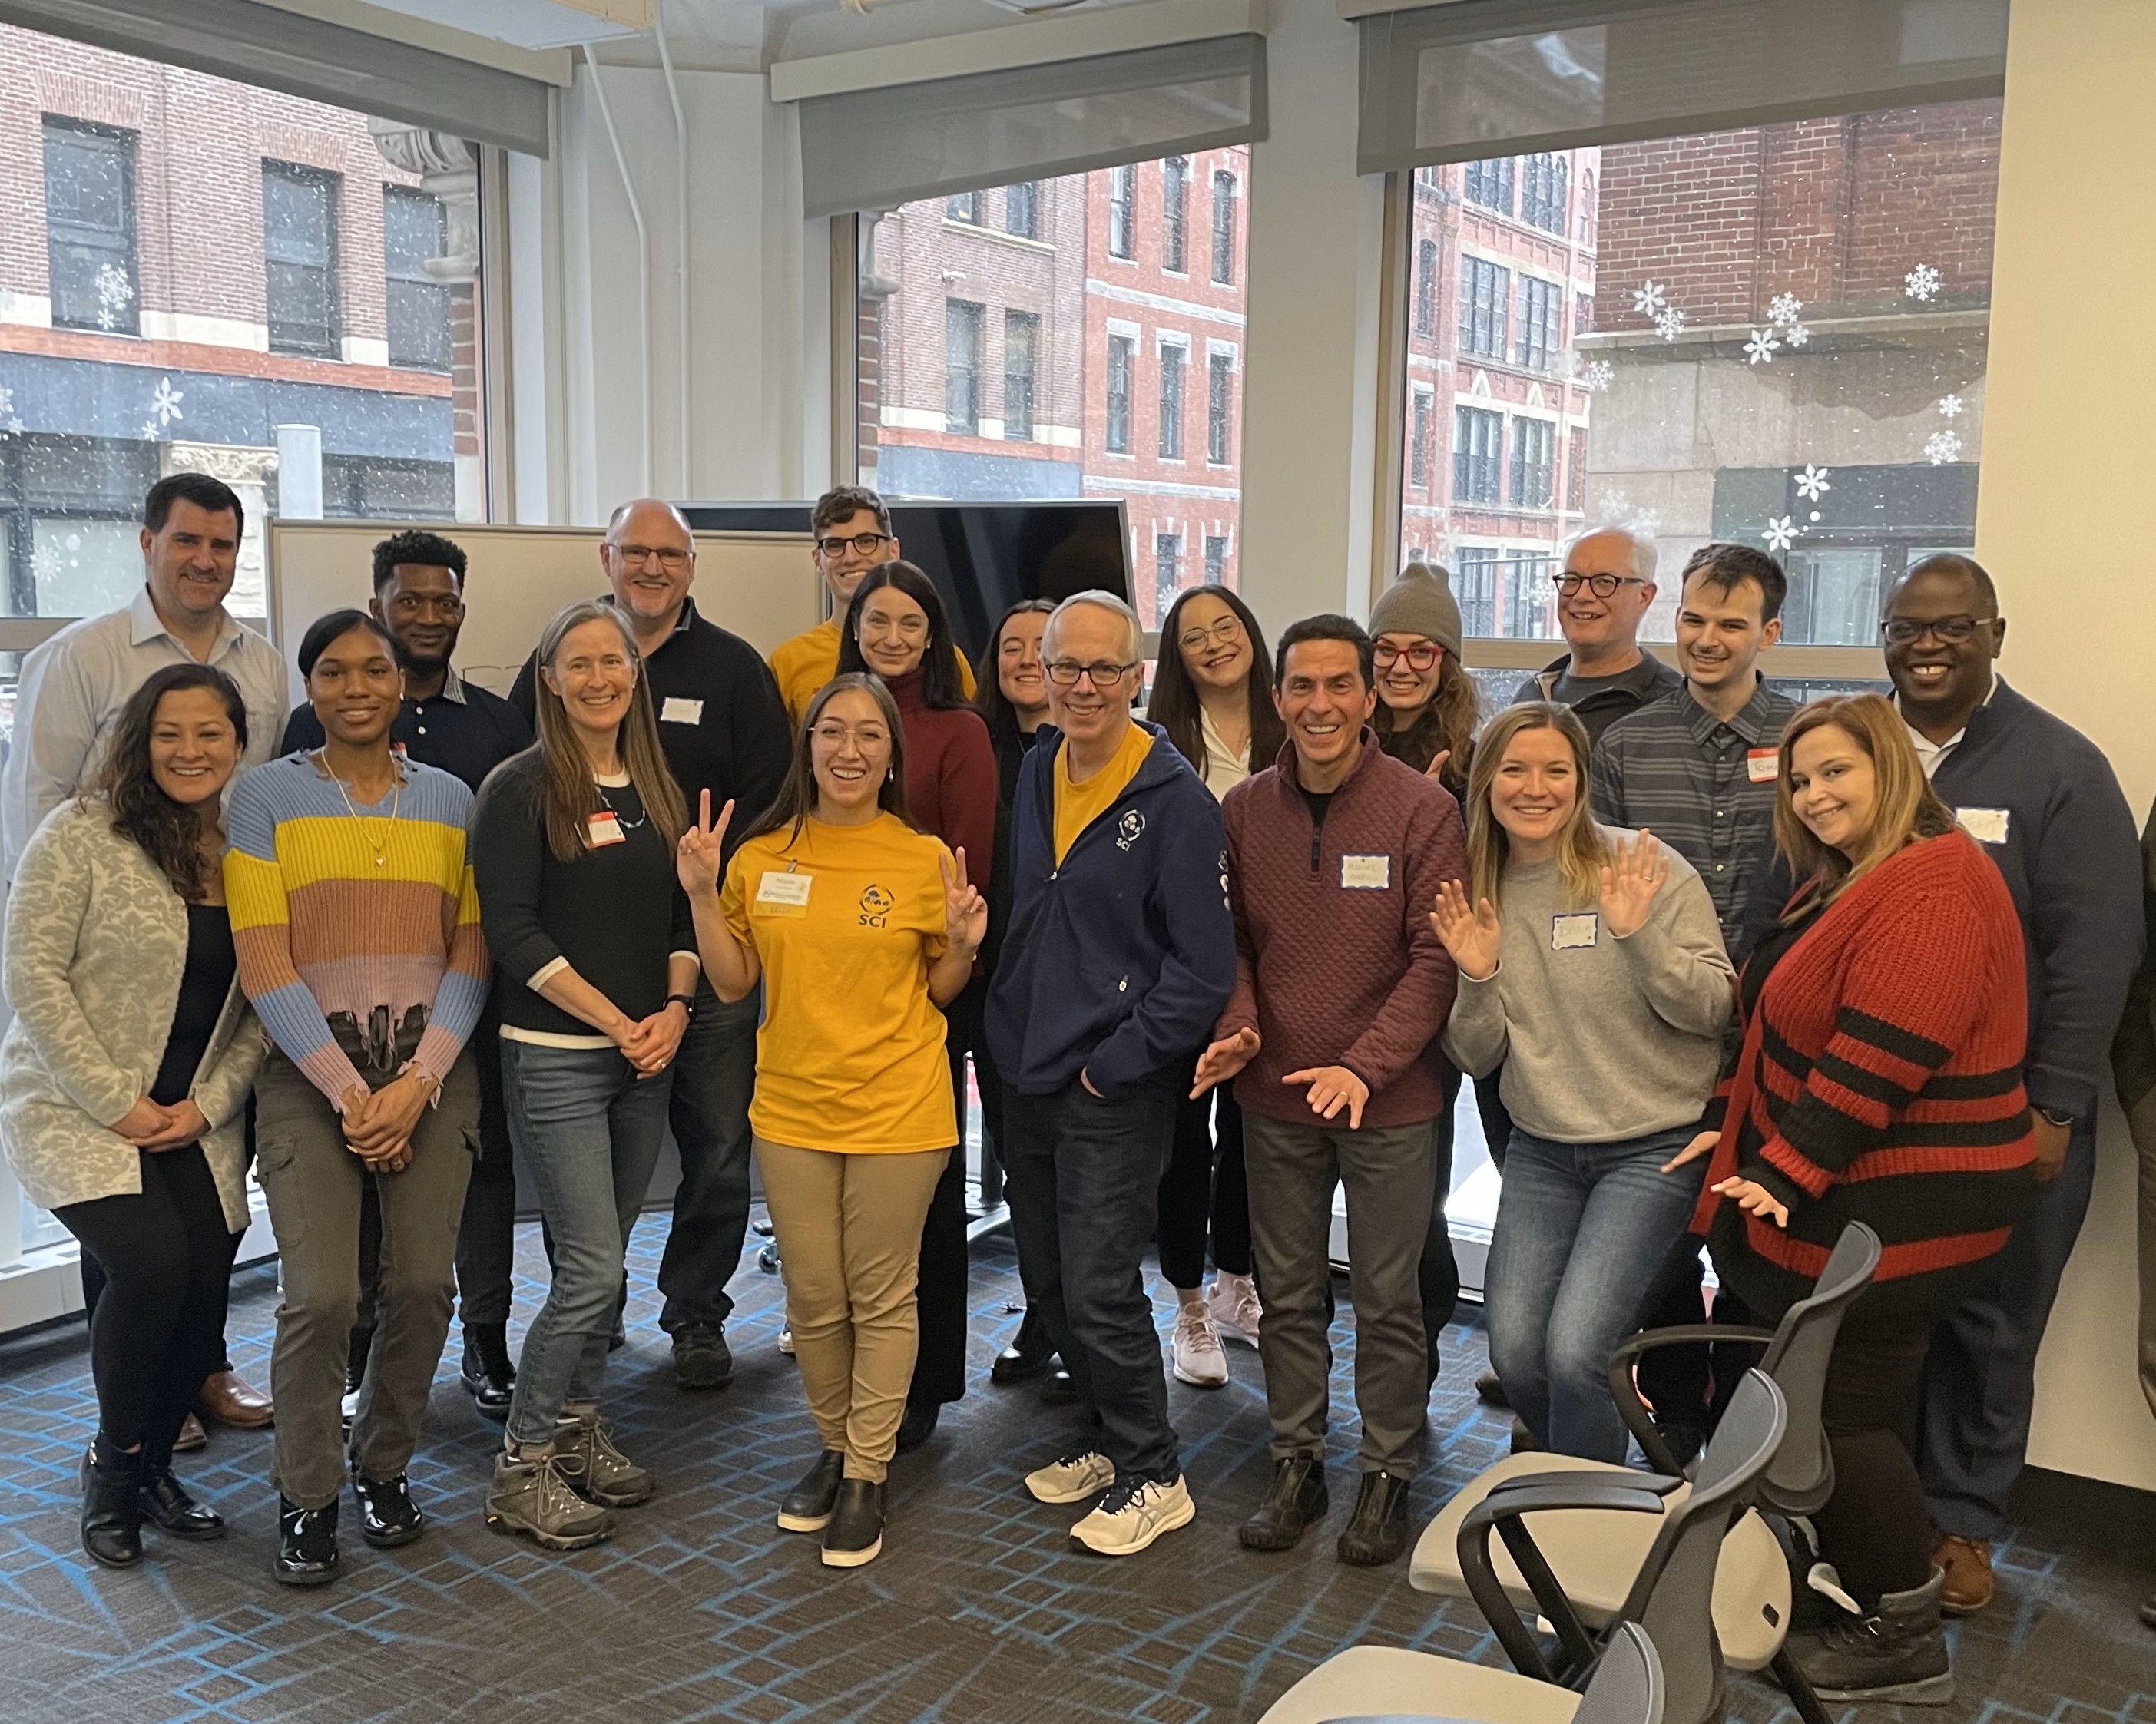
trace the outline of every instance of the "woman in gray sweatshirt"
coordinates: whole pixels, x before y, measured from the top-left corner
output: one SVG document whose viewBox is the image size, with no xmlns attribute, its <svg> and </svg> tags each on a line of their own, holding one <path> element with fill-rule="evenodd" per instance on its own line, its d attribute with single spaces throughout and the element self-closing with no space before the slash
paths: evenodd
<svg viewBox="0 0 2156 1724">
<path fill-rule="evenodd" d="M 1693 868 L 1647 834 L 1597 826 L 1588 810 L 1589 740 L 1578 720 L 1563 706 L 1531 702 L 1508 709 L 1487 726 L 1477 746 L 1467 805 L 1469 880 L 1444 885 L 1431 921 L 1459 967 L 1459 992 L 1442 1041 L 1460 1070 L 1479 1076 L 1502 1065 L 1501 1093 L 1515 1123 L 1485 1278 L 1491 1362 L 1533 1438 L 1551 1450 L 1621 1465 L 1628 1440 L 1604 1384 L 1608 1357 L 1644 1310 L 1653 1278 L 1685 1229 L 1699 1188 L 1697 1167 L 1666 1167 L 1692 1140 L 1717 1081 L 1722 1041 L 1733 1013 L 1733 977 L 1709 895 Z"/>
</svg>

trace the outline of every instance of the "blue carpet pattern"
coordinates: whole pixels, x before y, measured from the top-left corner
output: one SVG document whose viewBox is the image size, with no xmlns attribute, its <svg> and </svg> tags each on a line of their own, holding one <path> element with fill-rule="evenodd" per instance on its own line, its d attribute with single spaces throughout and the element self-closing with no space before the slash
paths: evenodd
<svg viewBox="0 0 2156 1724">
<path fill-rule="evenodd" d="M 1212 1393 L 1169 1385 L 1199 1520 L 1140 1557 L 1116 1563 L 1073 1552 L 1064 1535 L 1076 1511 L 1034 1505 L 1019 1477 L 1058 1449 L 1070 1426 L 1027 1388 L 989 1386 L 987 1364 L 1014 1330 L 1015 1273 L 1005 1244 L 976 1246 L 973 1387 L 926 1449 L 895 1464 L 884 1557 L 844 1575 L 819 1564 L 815 1541 L 776 1532 L 773 1508 L 814 1449 L 792 1363 L 776 1350 L 780 1284 L 747 1265 L 735 1280 L 737 1381 L 716 1395 L 677 1392 L 652 1287 L 665 1224 L 643 1224 L 634 1250 L 629 1348 L 613 1356 L 610 1408 L 620 1444 L 660 1476 L 654 1502 L 622 1514 L 612 1542 L 559 1558 L 485 1529 L 480 1500 L 500 1429 L 477 1419 L 445 1362 L 413 1480 L 433 1526 L 416 1546 L 375 1553 L 347 1533 L 343 1580 L 305 1594 L 270 1580 L 275 1521 L 265 1434 L 219 1430 L 181 1474 L 233 1522 L 223 1544 L 186 1547 L 148 1535 L 151 1559 L 128 1574 L 95 1569 L 76 1547 L 76 1468 L 94 1417 L 82 1330 L 72 1322 L 0 1345 L 0 1719 L 107 1724 L 606 1720 L 906 1724 L 1241 1724 L 1334 1650 L 1363 1639 L 1502 1662 L 1473 1608 L 1414 1593 L 1402 1564 L 1376 1573 L 1339 1565 L 1332 1542 L 1353 1499 L 1352 1318 L 1342 1284 L 1336 1344 L 1333 1526 L 1285 1557 L 1242 1552 L 1234 1530 L 1264 1493 L 1267 1430 L 1256 1355 L 1230 1345 L 1231 1383 Z M 2133 1616 L 2156 1561 L 2148 1505 L 2122 1495 L 2115 1512 L 2056 1511 L 2001 1551 L 1999 1602 L 1956 1630 L 1961 1700 L 1907 1720 L 2156 1724 L 2156 1640 Z M 1476 1404 L 1480 1330 L 1451 1331 L 1415 1507 L 1418 1521 L 1505 1447 L 1506 1419 Z M 242 1374 L 265 1384 L 275 1285 L 266 1268 L 236 1280 L 231 1336 Z M 1756 1724 L 1794 1717 L 1773 1689 L 1737 1680 L 1731 1716 Z M 536 1237 L 525 1239 L 517 1313 L 527 1319 L 542 1293 Z"/>
</svg>

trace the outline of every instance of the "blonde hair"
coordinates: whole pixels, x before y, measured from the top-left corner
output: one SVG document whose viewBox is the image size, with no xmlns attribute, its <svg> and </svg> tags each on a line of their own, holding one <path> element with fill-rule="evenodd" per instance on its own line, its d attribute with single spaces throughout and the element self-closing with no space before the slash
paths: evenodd
<svg viewBox="0 0 2156 1724">
<path fill-rule="evenodd" d="M 1887 700 L 1876 694 L 1825 697 L 1806 705 L 1791 719 L 1782 736 L 1774 823 L 1776 847 L 1789 865 L 1795 880 L 1818 887 L 1821 901 L 1827 901 L 1914 840 L 1938 837 L 1955 829 L 1953 816 L 1928 781 L 1901 716 Z M 1795 813 L 1792 764 L 1795 742 L 1808 733 L 1830 726 L 1842 730 L 1871 762 L 1875 772 L 1876 798 L 1871 824 L 1861 836 L 1861 849 L 1853 855 L 1821 843 Z"/>
<path fill-rule="evenodd" d="M 686 827 L 685 800 L 663 756 L 644 665 L 632 631 L 615 605 L 593 600 L 567 606 L 549 622 L 539 641 L 536 663 L 549 675 L 535 677 L 535 730 L 544 766 L 541 819 L 551 853 L 564 863 L 584 854 L 591 818 L 602 806 L 589 763 L 558 693 L 549 679 L 567 634 L 586 623 L 604 620 L 618 629 L 635 678 L 629 710 L 618 728 L 617 744 L 624 768 L 654 829 L 671 849 Z"/>
<path fill-rule="evenodd" d="M 1553 729 L 1565 739 L 1572 755 L 1578 788 L 1574 806 L 1556 836 L 1560 874 L 1574 903 L 1593 903 L 1599 893 L 1600 869 L 1612 859 L 1610 845 L 1590 813 L 1589 785 L 1589 740 L 1582 722 L 1568 707 L 1557 703 L 1528 702 L 1508 707 L 1491 720 L 1476 741 L 1469 782 L 1466 813 L 1469 894 L 1474 902 L 1486 898 L 1494 907 L 1501 903 L 1501 880 L 1509 856 L 1509 835 L 1492 813 L 1490 793 L 1511 740 L 1525 731 Z"/>
</svg>

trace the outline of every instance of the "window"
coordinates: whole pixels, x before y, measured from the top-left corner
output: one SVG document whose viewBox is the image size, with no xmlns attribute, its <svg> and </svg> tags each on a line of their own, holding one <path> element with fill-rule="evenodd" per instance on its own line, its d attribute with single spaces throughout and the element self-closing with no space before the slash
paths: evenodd
<svg viewBox="0 0 2156 1724">
<path fill-rule="evenodd" d="M 945 363 L 946 382 L 945 428 L 953 434 L 978 434 L 979 417 L 978 374 L 983 307 L 977 302 L 948 299 L 946 303 L 945 336 Z"/>
<path fill-rule="evenodd" d="M 1501 632 L 1507 638 L 1523 639 L 1548 639 L 1557 633 L 1550 624 L 1554 590 L 1551 577 L 1555 559 L 1547 553 L 1512 552 L 1505 557 L 1503 580 L 1505 608 Z"/>
<path fill-rule="evenodd" d="M 1462 353 L 1502 360 L 1505 355 L 1506 322 L 1510 270 L 1481 258 L 1464 257 L 1461 261 L 1461 294 L 1458 326 L 1458 346 Z"/>
<path fill-rule="evenodd" d="M 982 193 L 977 190 L 950 196 L 945 201 L 945 213 L 947 218 L 974 225 L 980 225 L 982 222 Z"/>
<path fill-rule="evenodd" d="M 450 370 L 451 345 L 449 290 L 426 270 L 427 260 L 442 256 L 448 245 L 447 212 L 439 200 L 411 187 L 384 187 L 384 236 L 387 331 L 389 363 L 397 367 L 441 372 Z"/>
<path fill-rule="evenodd" d="M 1154 537 L 1156 609 L 1154 622 L 1156 628 L 1173 604 L 1179 588 L 1183 540 L 1179 534 L 1160 533 Z"/>
<path fill-rule="evenodd" d="M 1458 598 L 1461 609 L 1463 634 L 1470 638 L 1486 638 L 1496 634 L 1497 552 L 1494 547 L 1464 546 L 1455 551 L 1454 571 L 1459 583 Z"/>
<path fill-rule="evenodd" d="M 1439 247 L 1435 239 L 1424 239 L 1418 243 L 1414 295 L 1414 328 L 1415 335 L 1428 338 L 1435 333 Z"/>
<path fill-rule="evenodd" d="M 1509 215 L 1512 213 L 1515 159 L 1507 157 L 1466 163 L 1463 173 L 1463 193 L 1467 202 Z"/>
<path fill-rule="evenodd" d="M 1128 454 L 1131 447 L 1131 398 L 1136 342 L 1132 336 L 1112 335 L 1108 338 L 1105 442 L 1108 452 Z"/>
<path fill-rule="evenodd" d="M 1030 441 L 1034 436 L 1034 402 L 1036 352 L 1040 320 L 1037 315 L 1007 310 L 1004 315 L 1004 436 L 1009 440 Z"/>
<path fill-rule="evenodd" d="M 1204 580 L 1207 585 L 1223 585 L 1228 542 L 1225 537 L 1209 534 L 1204 539 Z"/>
<path fill-rule="evenodd" d="M 1005 230 L 1014 235 L 1028 239 L 1040 239 L 1040 182 L 1023 182 L 1008 187 L 1005 193 Z"/>
<path fill-rule="evenodd" d="M 1551 421 L 1517 416 L 1513 418 L 1510 480 L 1511 502 L 1515 508 L 1537 510 L 1550 508 L 1553 500 L 1554 427 Z"/>
<path fill-rule="evenodd" d="M 1433 392 L 1419 388 L 1414 392 L 1409 450 L 1410 487 L 1418 490 L 1427 490 L 1430 481 L 1430 434 Z"/>
<path fill-rule="evenodd" d="M 1233 173 L 1217 170 L 1212 178 L 1212 279 L 1216 284 L 1230 285 L 1236 280 L 1237 228 L 1235 215 L 1236 182 Z"/>
<path fill-rule="evenodd" d="M 1183 423 L 1184 401 L 1184 380 L 1188 356 L 1187 349 L 1178 345 L 1163 342 L 1159 349 L 1159 420 L 1158 454 L 1163 460 L 1181 460 L 1183 454 Z"/>
<path fill-rule="evenodd" d="M 1585 427 L 1574 426 L 1568 431 L 1566 459 L 1566 495 L 1564 507 L 1570 511 L 1584 515 L 1586 497 L 1587 430 Z"/>
<path fill-rule="evenodd" d="M 1573 331 L 1575 336 L 1592 333 L 1595 327 L 1594 300 L 1591 294 L 1582 292 L 1574 295 Z"/>
<path fill-rule="evenodd" d="M 274 351 L 327 357 L 340 351 L 341 310 L 337 279 L 336 218 L 338 202 L 336 177 L 304 167 L 267 162 L 262 167 L 265 278 L 270 346 Z"/>
<path fill-rule="evenodd" d="M 1215 466 L 1229 464 L 1233 447 L 1232 394 L 1235 359 L 1232 353 L 1217 351 L 1209 356 L 1208 402 L 1208 462 Z"/>
<path fill-rule="evenodd" d="M 139 332 L 135 192 L 136 136 L 48 117 L 43 126 L 44 172 L 52 320 L 55 326 L 131 335 Z"/>
<path fill-rule="evenodd" d="M 1501 413 L 1464 407 L 1455 408 L 1453 491 L 1454 502 L 1494 505 L 1500 501 L 1499 475 L 1503 420 Z"/>
<path fill-rule="evenodd" d="M 1519 215 L 1522 222 L 1559 236 L 1565 234 L 1569 172 L 1567 156 L 1560 153 L 1543 152 L 1523 158 Z"/>
<path fill-rule="evenodd" d="M 1134 169 L 1125 165 L 1108 170 L 1108 218 L 1107 249 L 1112 257 L 1131 260 L 1134 255 Z"/>
<path fill-rule="evenodd" d="M 1163 162 L 1163 269 L 1179 274 L 1187 272 L 1186 243 L 1189 164 L 1186 157 L 1171 156 Z"/>
<path fill-rule="evenodd" d="M 1548 372 L 1563 346 L 1560 324 L 1563 288 L 1557 283 L 1523 274 L 1519 278 L 1519 301 L 1514 362 L 1523 368 Z"/>
</svg>

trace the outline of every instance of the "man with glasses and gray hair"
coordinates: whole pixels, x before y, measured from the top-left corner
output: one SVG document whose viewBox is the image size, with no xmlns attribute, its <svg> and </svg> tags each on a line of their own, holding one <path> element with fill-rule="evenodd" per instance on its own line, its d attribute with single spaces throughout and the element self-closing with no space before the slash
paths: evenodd
<svg viewBox="0 0 2156 1724">
<path fill-rule="evenodd" d="M 1162 729 L 1132 718 L 1143 656 L 1141 624 L 1123 598 L 1097 589 L 1066 598 L 1050 616 L 1042 643 L 1051 719 L 1021 768 L 1012 822 L 1013 903 L 1000 965 L 990 995 L 987 1034 L 1005 1087 L 1006 1188 L 1029 1310 L 1040 1316 L 1071 1374 L 1089 1428 L 1072 1450 L 1025 1479 L 1036 1500 L 1062 1505 L 1100 1499 L 1071 1531 L 1077 1542 L 1105 1556 L 1134 1555 L 1194 1516 L 1167 1408 L 1162 1352 L 1141 1264 L 1155 1231 L 1158 1183 L 1169 1148 L 1181 1077 L 1227 1001 L 1237 970 L 1221 815 L 1214 797 Z"/>
<path fill-rule="evenodd" d="M 1591 529 L 1572 541 L 1555 582 L 1558 623 L 1570 650 L 1522 683 L 1512 700 L 1553 701 L 1573 708 L 1594 742 L 1615 721 L 1684 685 L 1678 671 L 1640 649 L 1637 638 L 1640 624 L 1656 595 L 1656 543 L 1650 536 L 1625 526 Z"/>
</svg>

